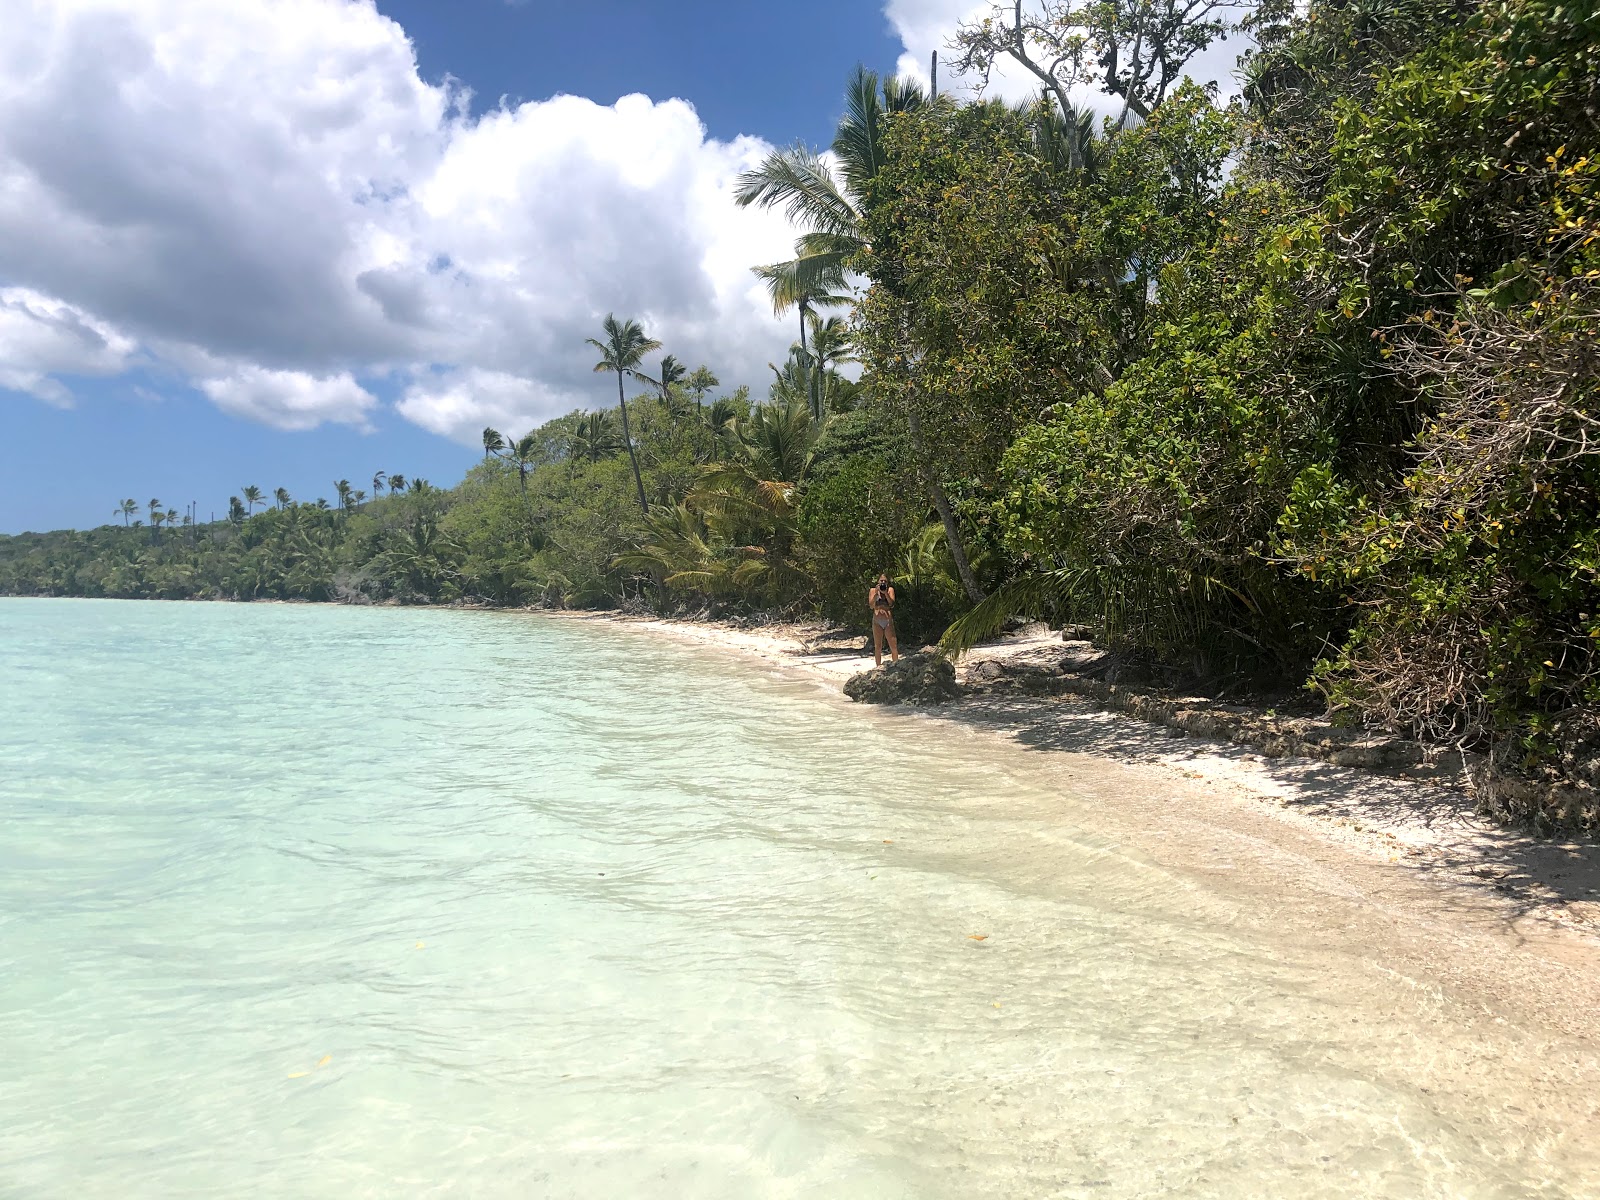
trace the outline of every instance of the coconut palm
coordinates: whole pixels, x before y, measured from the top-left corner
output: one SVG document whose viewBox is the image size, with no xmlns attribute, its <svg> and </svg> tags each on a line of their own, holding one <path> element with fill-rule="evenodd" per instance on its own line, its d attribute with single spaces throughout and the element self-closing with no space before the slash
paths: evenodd
<svg viewBox="0 0 1600 1200">
<path fill-rule="evenodd" d="M 680 503 L 658 509 L 646 516 L 644 530 L 636 547 L 617 556 L 612 565 L 660 579 L 667 587 L 696 591 L 714 597 L 735 589 L 739 561 L 718 544 L 704 516 L 687 505 Z"/>
<path fill-rule="evenodd" d="M 587 343 L 601 352 L 603 358 L 593 367 L 596 372 L 611 372 L 616 374 L 620 409 L 622 416 L 624 444 L 627 450 L 636 484 L 637 497 L 643 514 L 647 516 L 649 509 L 632 440 L 624 391 L 624 377 L 635 372 L 645 355 L 660 348 L 660 342 L 647 336 L 637 322 L 631 319 L 619 322 L 613 314 L 608 314 L 603 325 L 605 340 L 586 339 Z"/>
<path fill-rule="evenodd" d="M 254 485 L 250 485 L 242 488 L 241 495 L 247 510 L 247 515 L 253 514 L 253 508 L 258 504 L 264 505 L 263 493 L 260 488 Z"/>
<path fill-rule="evenodd" d="M 931 102 L 918 84 L 892 76 L 881 81 L 874 73 L 858 67 L 847 88 L 846 112 L 837 127 L 831 148 L 840 167 L 837 181 L 821 157 L 803 146 L 772 153 L 756 168 L 740 176 L 734 197 L 739 204 L 782 208 L 792 222 L 809 228 L 797 241 L 795 260 L 756 268 L 780 312 L 803 297 L 838 289 L 851 259 L 866 249 L 862 216 L 873 181 L 885 162 L 883 138 L 890 115 L 916 110 Z M 930 500 L 940 515 L 967 597 L 975 603 L 985 598 L 970 564 L 953 511 L 923 439 L 917 413 L 909 411 L 906 416 L 912 448 Z"/>
<path fill-rule="evenodd" d="M 623 447 L 617 434 L 610 410 L 597 410 L 580 416 L 575 424 L 572 443 L 574 456 L 594 463 Z"/>
<path fill-rule="evenodd" d="M 274 498 L 279 509 L 282 510 L 288 508 L 291 502 L 291 497 L 286 488 L 278 487 L 274 493 Z"/>
<path fill-rule="evenodd" d="M 801 321 L 801 364 L 814 417 L 823 416 L 816 385 L 811 382 L 806 324 L 814 308 L 849 302 L 844 292 L 848 262 L 865 248 L 861 211 L 871 182 L 883 163 L 882 137 L 889 114 L 917 109 L 929 102 L 917 83 L 894 76 L 882 79 L 859 65 L 846 88 L 846 113 L 838 125 L 831 148 L 839 164 L 840 183 L 821 156 L 803 145 L 771 153 L 759 166 L 740 175 L 734 198 L 741 205 L 783 209 L 791 222 L 808 228 L 797 241 L 795 259 L 753 268 L 766 284 L 776 313 L 798 307 Z"/>
<path fill-rule="evenodd" d="M 403 474 L 395 473 L 390 473 L 388 483 L 391 496 L 396 492 L 402 491 L 406 488 L 407 480 Z"/>
<path fill-rule="evenodd" d="M 697 413 L 702 410 L 704 394 L 711 389 L 720 386 L 720 381 L 717 377 L 706 365 L 702 364 L 684 381 L 686 387 L 695 394 Z"/>
<path fill-rule="evenodd" d="M 671 386 L 680 382 L 688 375 L 687 369 L 673 354 L 668 354 L 663 357 L 659 369 L 659 377 L 652 376 L 645 372 L 639 371 L 629 372 L 637 379 L 655 386 L 660 389 L 664 401 L 668 400 Z"/>
<path fill-rule="evenodd" d="M 380 471 L 374 473 L 372 481 L 373 495 L 374 499 L 379 498 L 382 494 L 384 488 L 387 481 L 387 477 L 384 472 Z"/>
<path fill-rule="evenodd" d="M 875 73 L 858 66 L 846 88 L 846 113 L 837 126 L 831 149 L 838 162 L 842 185 L 819 154 L 802 145 L 770 153 L 759 166 L 740 175 L 735 195 L 738 205 L 782 208 L 792 223 L 808 228 L 796 242 L 796 259 L 756 270 L 767 281 L 775 302 L 786 308 L 799 303 L 801 295 L 820 296 L 842 288 L 848 261 L 864 248 L 861 212 L 870 183 L 884 163 L 882 139 L 889 114 L 917 109 L 928 103 L 927 95 L 916 82 L 892 76 L 881 80 Z"/>
<path fill-rule="evenodd" d="M 517 466 L 520 490 L 525 496 L 528 471 L 539 455 L 540 447 L 538 439 L 534 433 L 530 431 L 504 451 L 505 455 Z M 418 490 L 415 486 L 418 481 L 413 480 L 413 490 Z M 425 491 L 426 481 L 422 481 Z"/>
<path fill-rule="evenodd" d="M 138 511 L 139 506 L 135 499 L 129 498 L 121 501 L 118 508 L 114 510 L 114 515 L 121 514 L 124 519 L 125 527 L 128 527 L 131 515 Z"/>
<path fill-rule="evenodd" d="M 500 454 L 506 449 L 507 445 L 505 438 L 500 432 L 490 427 L 486 427 L 482 432 L 482 442 L 484 449 L 485 459 L 491 456 Z"/>
<path fill-rule="evenodd" d="M 793 560 L 792 552 L 798 533 L 798 500 L 812 463 L 821 426 L 814 420 L 802 398 L 790 403 L 757 406 L 746 419 L 734 419 L 724 427 L 723 439 L 729 451 L 727 461 L 706 466 L 686 503 L 705 517 L 709 528 L 729 541 L 741 543 L 742 559 L 730 580 L 737 585 L 762 588 L 772 600 L 781 600 L 805 589 L 809 581 Z"/>
<path fill-rule="evenodd" d="M 738 415 L 738 409 L 732 401 L 724 397 L 716 400 L 702 412 L 702 424 L 713 434 L 713 458 L 717 457 L 725 440 L 725 431 L 729 425 Z"/>
</svg>

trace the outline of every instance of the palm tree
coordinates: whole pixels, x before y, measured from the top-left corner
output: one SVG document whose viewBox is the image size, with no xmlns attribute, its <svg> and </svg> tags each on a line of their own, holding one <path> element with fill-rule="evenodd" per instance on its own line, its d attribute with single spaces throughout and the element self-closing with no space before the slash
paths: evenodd
<svg viewBox="0 0 1600 1200">
<path fill-rule="evenodd" d="M 622 415 L 624 444 L 629 455 L 642 514 L 648 516 L 649 509 L 632 440 L 624 391 L 624 376 L 636 371 L 644 356 L 660 347 L 660 341 L 647 337 L 637 322 L 631 319 L 619 322 L 613 314 L 608 314 L 603 325 L 605 340 L 586 339 L 587 343 L 601 352 L 602 358 L 594 367 L 595 372 L 611 372 L 616 373 L 620 411 Z"/>
<path fill-rule="evenodd" d="M 372 481 L 373 495 L 374 499 L 381 497 L 387 478 L 384 472 L 378 470 L 374 475 Z"/>
<path fill-rule="evenodd" d="M 802 145 L 771 153 L 759 166 L 740 175 L 734 198 L 740 206 L 782 207 L 792 222 L 809 228 L 796 242 L 796 259 L 755 269 L 784 309 L 799 303 L 802 296 L 821 296 L 843 287 L 848 261 L 865 247 L 861 212 L 869 186 L 884 162 L 882 139 L 889 114 L 919 109 L 929 100 L 916 82 L 893 76 L 883 79 L 859 65 L 846 88 L 846 112 L 836 129 L 831 148 L 838 161 L 842 187 L 819 154 Z"/>
<path fill-rule="evenodd" d="M 253 509 L 256 504 L 264 504 L 263 494 L 260 488 L 254 485 L 249 485 L 242 489 L 241 495 L 247 509 L 247 516 L 253 514 Z"/>
<path fill-rule="evenodd" d="M 278 487 L 274 492 L 274 498 L 280 511 L 289 507 L 291 500 L 290 494 L 285 487 Z"/>
<path fill-rule="evenodd" d="M 883 138 L 890 115 L 919 109 L 931 102 L 918 83 L 893 76 L 880 81 L 877 75 L 859 66 L 847 86 L 845 115 L 838 124 L 831 148 L 839 164 L 840 184 L 821 157 L 802 145 L 770 154 L 759 166 L 741 175 L 734 195 L 738 204 L 782 208 L 792 222 L 809 228 L 796 242 L 796 259 L 754 269 L 766 281 L 776 310 L 782 311 L 808 297 L 807 306 L 823 302 L 814 298 L 843 286 L 848 262 L 866 248 L 862 216 L 873 181 L 885 162 Z M 912 449 L 930 499 L 939 514 L 964 589 L 974 604 L 985 599 L 963 545 L 954 513 L 926 446 L 915 410 L 906 413 Z"/>
<path fill-rule="evenodd" d="M 352 490 L 349 482 L 346 478 L 336 481 L 335 486 L 339 499 L 339 508 L 349 510 Z"/>
<path fill-rule="evenodd" d="M 836 369 L 841 365 L 857 362 L 848 322 L 836 316 L 823 317 L 813 313 L 808 322 L 811 334 L 811 354 L 816 366 L 817 377 L 816 396 L 818 411 L 823 414 L 851 406 L 849 402 L 856 385 L 841 376 Z"/>
<path fill-rule="evenodd" d="M 791 489 L 797 488 L 807 479 L 822 428 L 801 404 L 768 404 L 754 407 L 747 419 L 730 421 L 725 438 L 731 446 L 733 465 L 748 470 L 757 480 L 776 481 L 779 486 Z"/>
<path fill-rule="evenodd" d="M 484 448 L 485 460 L 492 455 L 501 454 L 506 448 L 507 444 L 503 435 L 491 427 L 485 427 L 482 433 L 482 443 Z"/>
<path fill-rule="evenodd" d="M 756 533 L 759 544 L 743 546 L 744 557 L 731 582 L 762 586 L 773 600 L 806 587 L 805 573 L 794 563 L 792 551 L 798 532 L 798 499 L 813 462 L 821 425 L 813 419 L 803 398 L 790 403 L 757 406 L 747 419 L 729 422 L 722 437 L 729 450 L 729 461 L 705 466 L 686 504 L 705 516 L 711 528 L 729 540 L 747 541 L 749 533 Z"/>
<path fill-rule="evenodd" d="M 429 481 L 424 478 L 414 477 L 409 480 L 408 488 L 410 492 L 414 494 L 425 494 L 429 492 L 430 488 Z"/>
<path fill-rule="evenodd" d="M 713 458 L 717 457 L 726 439 L 725 432 L 730 424 L 738 415 L 738 410 L 732 401 L 724 397 L 714 401 L 702 414 L 702 422 L 713 436 Z"/>
<path fill-rule="evenodd" d="M 671 385 L 681 382 L 688 374 L 687 368 L 672 354 L 667 354 L 662 359 L 659 370 L 659 377 L 652 377 L 647 373 L 638 371 L 632 372 L 635 378 L 659 388 L 664 402 L 669 401 Z"/>
<path fill-rule="evenodd" d="M 120 514 L 124 517 L 125 529 L 129 524 L 129 520 L 132 514 L 138 511 L 139 505 L 133 498 L 129 498 L 123 500 L 114 511 L 114 515 Z"/>
<path fill-rule="evenodd" d="M 388 481 L 391 496 L 396 492 L 404 490 L 407 483 L 407 479 L 403 474 L 395 473 L 390 473 Z"/>
<path fill-rule="evenodd" d="M 685 381 L 685 386 L 695 394 L 696 400 L 697 414 L 702 410 L 704 394 L 711 389 L 720 386 L 720 381 L 715 374 L 711 372 L 707 366 L 702 363 Z"/>
<path fill-rule="evenodd" d="M 354 506 L 358 507 L 367 499 L 367 494 L 364 490 L 356 489 L 352 494 L 353 502 Z"/>
<path fill-rule="evenodd" d="M 846 265 L 865 248 L 861 213 L 871 181 L 883 164 L 882 136 L 888 114 L 918 109 L 929 101 L 917 83 L 894 76 L 882 79 L 859 65 L 846 88 L 846 113 L 837 127 L 831 149 L 839 162 L 842 188 L 820 155 L 802 145 L 771 153 L 759 166 L 740 175 L 734 198 L 740 206 L 782 207 L 792 222 L 809 228 L 797 241 L 794 260 L 753 268 L 766 284 L 777 314 L 798 306 L 801 323 L 801 357 L 814 417 L 821 418 L 820 401 L 809 379 L 809 353 L 806 346 L 808 317 L 814 307 L 845 303 Z"/>
<path fill-rule="evenodd" d="M 617 436 L 611 412 L 607 410 L 597 410 L 580 416 L 574 427 L 572 442 L 574 454 L 592 463 L 621 448 L 621 441 Z"/>
<path fill-rule="evenodd" d="M 516 465 L 519 477 L 519 488 L 525 497 L 527 475 L 529 468 L 538 456 L 540 448 L 535 432 L 528 432 L 508 449 L 507 455 Z M 418 490 L 414 487 L 417 481 L 413 479 L 413 490 Z"/>
</svg>

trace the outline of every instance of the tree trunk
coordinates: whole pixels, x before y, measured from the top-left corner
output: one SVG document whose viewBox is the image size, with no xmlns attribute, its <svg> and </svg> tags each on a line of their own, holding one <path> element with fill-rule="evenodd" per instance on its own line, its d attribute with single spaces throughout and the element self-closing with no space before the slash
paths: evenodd
<svg viewBox="0 0 1600 1200">
<path fill-rule="evenodd" d="M 620 367 L 618 373 L 619 403 L 623 424 L 625 444 L 627 448 L 636 484 L 637 497 L 640 504 L 642 514 L 648 517 L 648 506 L 642 483 L 642 479 L 632 441 L 629 420 L 624 396 L 623 377 Z"/>
<path fill-rule="evenodd" d="M 964 590 L 969 600 L 975 605 L 987 597 L 977 581 L 964 547 L 952 508 L 929 460 L 921 432 L 920 419 L 914 410 L 908 410 L 908 421 L 913 448 L 930 498 L 940 517 L 950 551 Z"/>
<path fill-rule="evenodd" d="M 808 307 L 803 299 L 798 306 L 800 317 L 800 338 L 802 369 L 804 370 L 808 404 L 814 420 L 820 420 L 819 406 L 812 385 L 811 359 L 807 344 L 806 319 Z"/>
</svg>

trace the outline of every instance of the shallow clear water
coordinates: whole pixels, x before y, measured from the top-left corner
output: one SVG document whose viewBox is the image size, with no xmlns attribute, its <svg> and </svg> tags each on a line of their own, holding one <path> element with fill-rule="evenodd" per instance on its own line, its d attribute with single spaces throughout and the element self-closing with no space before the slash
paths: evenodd
<svg viewBox="0 0 1600 1200">
<path fill-rule="evenodd" d="M 938 722 L 865 713 L 720 656 L 625 631 L 514 614 L 309 607 L 0 601 L 0 1196 L 508 1196 L 512 1197 L 1569 1196 L 1600 1194 L 1595 1161 L 1506 1082 L 1526 1075 L 1515 1044 L 1454 1025 L 1300 935 L 1266 943 L 1229 900 L 1088 830 L 1048 768 Z"/>
</svg>

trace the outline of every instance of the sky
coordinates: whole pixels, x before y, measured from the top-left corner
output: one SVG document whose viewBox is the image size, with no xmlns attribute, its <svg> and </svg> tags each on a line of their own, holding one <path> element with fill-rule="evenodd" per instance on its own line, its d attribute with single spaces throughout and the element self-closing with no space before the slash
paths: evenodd
<svg viewBox="0 0 1600 1200">
<path fill-rule="evenodd" d="M 804 8 L 744 0 L 0 0 L 0 321 L 0 533 L 105 524 L 121 498 L 219 514 L 248 483 L 312 501 L 342 478 L 368 491 L 378 470 L 452 485 L 479 456 L 484 425 L 513 436 L 574 408 L 600 406 L 616 393 L 585 344 L 608 312 L 636 318 L 678 358 L 760 391 L 794 336 L 792 319 L 777 319 L 749 267 L 789 256 L 794 235 L 780 214 L 735 207 L 733 181 L 776 145 L 828 142 L 854 65 L 926 76 L 928 56 L 982 0 L 814 0 Z"/>
</svg>

